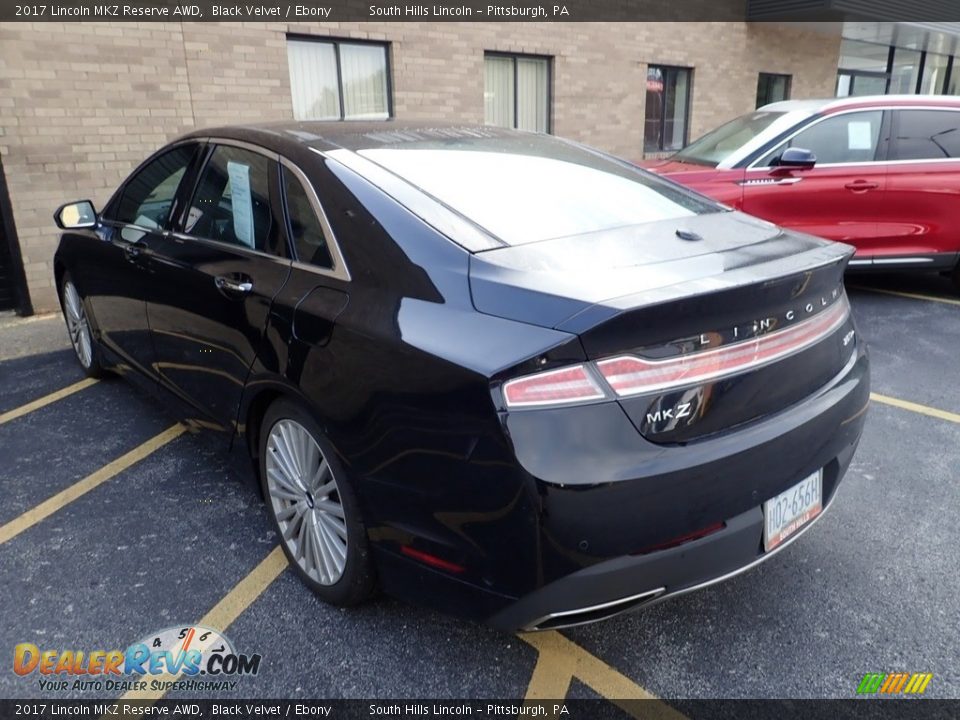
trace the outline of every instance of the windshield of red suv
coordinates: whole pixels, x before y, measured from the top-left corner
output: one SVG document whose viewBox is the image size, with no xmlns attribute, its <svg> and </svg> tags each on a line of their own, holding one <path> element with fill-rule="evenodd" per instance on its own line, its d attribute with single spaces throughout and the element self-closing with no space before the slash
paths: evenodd
<svg viewBox="0 0 960 720">
<path fill-rule="evenodd" d="M 789 113 L 783 112 L 760 110 L 741 116 L 711 131 L 675 154 L 671 159 L 683 162 L 715 167 L 735 151 L 755 139 L 773 126 L 775 122 L 782 119 Z"/>
</svg>

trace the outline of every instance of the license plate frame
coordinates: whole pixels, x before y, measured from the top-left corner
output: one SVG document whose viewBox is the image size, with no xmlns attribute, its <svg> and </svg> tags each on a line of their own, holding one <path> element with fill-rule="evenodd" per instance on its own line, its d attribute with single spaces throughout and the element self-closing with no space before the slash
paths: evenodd
<svg viewBox="0 0 960 720">
<path fill-rule="evenodd" d="M 781 545 L 803 527 L 807 525 L 822 512 L 823 484 L 823 469 L 821 468 L 781 493 L 766 501 L 763 506 L 764 528 L 763 537 L 764 551 L 769 552 Z"/>
</svg>

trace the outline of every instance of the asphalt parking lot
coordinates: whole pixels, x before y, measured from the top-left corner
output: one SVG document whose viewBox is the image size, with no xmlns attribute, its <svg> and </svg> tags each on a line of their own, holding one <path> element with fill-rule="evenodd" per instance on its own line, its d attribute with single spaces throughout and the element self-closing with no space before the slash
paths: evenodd
<svg viewBox="0 0 960 720">
<path fill-rule="evenodd" d="M 29 641 L 43 648 L 122 648 L 161 628 L 198 623 L 224 630 L 237 649 L 264 657 L 258 676 L 244 678 L 236 698 L 542 698 L 573 697 L 746 698 L 851 698 L 865 672 L 933 672 L 925 698 L 960 698 L 957 647 L 960 631 L 960 580 L 955 553 L 960 535 L 955 519 L 960 477 L 960 297 L 940 278 L 853 277 L 847 281 L 861 335 L 871 347 L 874 396 L 860 449 L 831 510 L 805 537 L 768 562 L 733 580 L 632 615 L 577 629 L 515 637 L 385 599 L 351 610 L 332 609 L 315 599 L 286 567 L 258 496 L 241 481 L 216 438 L 185 432 L 159 403 L 118 379 L 84 382 L 58 318 L 0 323 L 0 546 L 0 646 L 8 658 L 16 644 Z M 21 679 L 6 665 L 0 673 L 0 697 L 43 697 L 35 675 Z M 118 697 L 118 692 L 69 692 L 56 697 Z"/>
</svg>

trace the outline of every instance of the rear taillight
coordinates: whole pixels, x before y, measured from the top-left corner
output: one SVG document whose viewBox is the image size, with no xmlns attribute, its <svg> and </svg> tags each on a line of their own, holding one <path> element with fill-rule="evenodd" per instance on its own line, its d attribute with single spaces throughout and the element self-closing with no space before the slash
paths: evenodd
<svg viewBox="0 0 960 720">
<path fill-rule="evenodd" d="M 506 383 L 503 389 L 505 401 L 508 407 L 542 406 L 595 400 L 605 398 L 605 393 L 583 364 L 570 367 L 539 373 L 512 380 Z"/>
<path fill-rule="evenodd" d="M 846 296 L 842 295 L 829 309 L 793 326 L 723 347 L 660 360 L 654 360 L 628 355 L 614 357 L 597 362 L 594 368 L 585 363 L 514 379 L 504 384 L 503 393 L 506 406 L 512 408 L 535 407 L 601 400 L 614 394 L 621 397 L 655 392 L 712 381 L 754 370 L 808 348 L 831 334 L 848 320 L 850 309 Z"/>
<path fill-rule="evenodd" d="M 620 397 L 661 391 L 670 388 L 703 383 L 753 370 L 803 350 L 827 336 L 843 324 L 849 316 L 849 305 L 845 295 L 828 309 L 794 326 L 724 347 L 663 360 L 651 360 L 630 356 L 620 356 L 598 362 L 597 366 L 604 378 Z"/>
</svg>

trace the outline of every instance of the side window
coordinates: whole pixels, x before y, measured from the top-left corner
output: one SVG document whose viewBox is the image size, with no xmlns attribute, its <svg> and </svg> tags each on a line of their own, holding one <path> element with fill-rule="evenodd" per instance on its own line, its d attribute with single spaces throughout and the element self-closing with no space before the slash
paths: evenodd
<svg viewBox="0 0 960 720">
<path fill-rule="evenodd" d="M 167 222 L 178 187 L 196 151 L 196 144 L 179 146 L 157 157 L 130 178 L 124 187 L 111 220 L 152 229 L 163 227 Z"/>
<path fill-rule="evenodd" d="M 288 215 L 297 258 L 303 262 L 329 269 L 334 267 L 326 236 L 319 219 L 308 197 L 307 192 L 300 181 L 286 166 L 282 170 Z"/>
<path fill-rule="evenodd" d="M 216 147 L 201 174 L 183 231 L 196 236 L 269 252 L 273 248 L 272 236 L 275 231 L 270 205 L 269 170 L 272 160 L 261 154 L 244 149 L 226 145 Z"/>
<path fill-rule="evenodd" d="M 899 112 L 899 124 L 891 154 L 891 160 L 911 160 L 956 158 L 960 157 L 960 112 L 932 110 L 905 110 Z"/>
<path fill-rule="evenodd" d="M 766 167 L 775 164 L 774 160 L 788 147 L 798 147 L 812 151 L 816 157 L 817 164 L 868 162 L 875 160 L 882 121 L 882 111 L 877 110 L 838 115 L 821 121 L 802 131 L 763 158 L 757 165 Z"/>
</svg>

